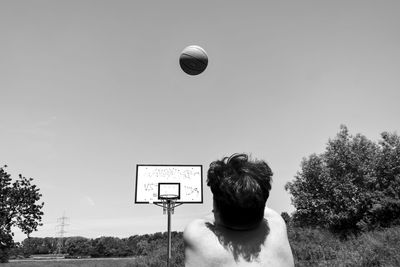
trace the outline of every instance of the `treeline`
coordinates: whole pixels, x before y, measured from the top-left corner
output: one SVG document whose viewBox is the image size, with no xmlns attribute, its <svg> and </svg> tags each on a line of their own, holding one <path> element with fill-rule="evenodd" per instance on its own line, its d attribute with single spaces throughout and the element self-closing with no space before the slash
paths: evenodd
<svg viewBox="0 0 400 267">
<path fill-rule="evenodd" d="M 307 228 L 294 226 L 291 217 L 286 213 L 282 213 L 282 217 L 286 220 L 289 240 L 292 250 L 296 266 L 400 266 L 400 227 L 394 227 L 366 232 L 359 235 L 353 235 L 343 239 L 327 230 L 319 228 Z M 164 266 L 166 262 L 166 245 L 167 240 L 166 233 L 154 233 L 156 234 L 137 235 L 122 239 L 114 237 L 103 237 L 92 239 L 81 237 L 70 237 L 62 239 L 64 246 L 62 253 L 71 255 L 73 257 L 127 257 L 132 256 L 136 257 L 132 262 L 132 266 L 150 267 L 157 266 Z M 18 248 L 20 255 L 24 250 L 30 254 L 51 254 L 57 251 L 58 238 L 31 238 L 23 241 Z M 172 255 L 171 266 L 184 267 L 184 249 L 182 232 L 172 232 Z"/>
<path fill-rule="evenodd" d="M 22 243 L 16 243 L 14 247 L 11 251 L 11 258 L 22 257 L 29 257 L 30 255 L 45 254 L 64 254 L 73 257 L 120 257 L 143 256 L 151 255 L 154 256 L 160 255 L 160 257 L 166 254 L 167 242 L 167 232 L 158 232 L 153 234 L 135 235 L 128 238 L 108 237 L 101 237 L 94 239 L 82 237 L 76 237 L 54 238 L 50 237 L 42 238 L 34 237 L 26 238 Z M 183 262 L 183 233 L 173 231 L 171 234 L 171 248 L 175 262 Z"/>
</svg>

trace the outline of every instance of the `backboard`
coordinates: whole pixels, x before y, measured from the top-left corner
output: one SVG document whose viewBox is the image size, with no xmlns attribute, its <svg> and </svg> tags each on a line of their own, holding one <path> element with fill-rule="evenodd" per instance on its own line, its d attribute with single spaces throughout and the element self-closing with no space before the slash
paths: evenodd
<svg viewBox="0 0 400 267">
<path fill-rule="evenodd" d="M 137 164 L 136 169 L 135 198 L 135 204 L 161 203 L 160 195 L 177 195 L 178 197 L 175 203 L 203 203 L 203 180 L 202 165 L 145 165 Z"/>
</svg>

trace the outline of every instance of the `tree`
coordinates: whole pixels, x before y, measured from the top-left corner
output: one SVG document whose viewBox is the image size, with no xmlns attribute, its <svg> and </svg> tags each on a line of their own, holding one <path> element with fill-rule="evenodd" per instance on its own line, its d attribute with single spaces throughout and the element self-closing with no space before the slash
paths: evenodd
<svg viewBox="0 0 400 267">
<path fill-rule="evenodd" d="M 121 238 L 113 237 L 101 237 L 95 239 L 91 241 L 91 246 L 92 250 L 90 254 L 93 257 L 123 257 L 127 256 L 131 254 L 131 251 L 125 241 L 120 239 Z"/>
<path fill-rule="evenodd" d="M 37 204 L 42 196 L 39 192 L 39 189 L 32 183 L 33 179 L 24 177 L 20 174 L 18 179 L 13 182 L 10 175 L 5 170 L 6 166 L 0 168 L 0 262 L 8 262 L 8 254 L 13 244 L 13 234 L 11 230 L 13 226 L 20 228 L 22 232 L 28 236 L 40 226 L 43 213 L 42 209 L 45 203 Z"/>
<path fill-rule="evenodd" d="M 375 202 L 373 202 L 372 209 L 369 220 L 373 223 L 386 227 L 392 224 L 400 225 L 400 147 L 400 138 L 397 134 L 393 134 L 386 132 L 381 133 L 382 139 L 379 143 L 381 149 L 381 153 L 376 171 L 379 178 L 375 186 L 376 194 Z"/>
<path fill-rule="evenodd" d="M 292 202 L 297 211 L 293 214 L 293 222 L 298 225 L 305 226 L 318 226 L 339 232 L 356 232 L 362 230 L 367 230 L 379 226 L 388 226 L 400 219 L 400 199 L 399 195 L 400 189 L 400 137 L 395 134 L 381 133 L 383 140 L 376 144 L 360 134 L 354 136 L 350 135 L 346 126 L 342 125 L 338 134 L 334 139 L 329 140 L 325 152 L 319 155 L 313 154 L 302 160 L 301 169 L 297 174 L 294 181 L 286 184 L 284 188 L 292 194 Z"/>
<path fill-rule="evenodd" d="M 285 222 L 288 227 L 291 221 L 291 218 L 289 214 L 287 212 L 283 212 L 282 211 L 281 216 Z"/>
<path fill-rule="evenodd" d="M 66 251 L 69 255 L 74 256 L 89 256 L 92 248 L 90 240 L 86 238 L 82 237 L 69 237 L 66 241 Z"/>
</svg>

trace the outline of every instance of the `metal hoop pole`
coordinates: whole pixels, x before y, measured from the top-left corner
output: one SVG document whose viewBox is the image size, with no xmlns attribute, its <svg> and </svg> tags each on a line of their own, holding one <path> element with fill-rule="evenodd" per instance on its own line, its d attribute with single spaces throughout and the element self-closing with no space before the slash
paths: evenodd
<svg viewBox="0 0 400 267">
<path fill-rule="evenodd" d="M 170 267 L 171 251 L 171 200 L 167 200 L 167 204 L 168 220 L 168 237 L 167 254 L 168 252 L 167 261 L 167 267 Z"/>
<path fill-rule="evenodd" d="M 168 225 L 167 232 L 168 230 L 167 250 L 167 267 L 170 267 L 171 255 L 172 246 L 171 245 L 171 214 L 173 214 L 174 210 L 174 208 L 179 206 L 183 204 L 184 203 L 176 203 L 176 198 L 171 198 L 163 197 L 162 199 L 161 197 L 162 203 L 163 204 L 157 203 L 153 203 L 156 205 L 163 208 L 163 213 L 167 212 L 167 217 L 168 215 L 167 221 Z"/>
</svg>

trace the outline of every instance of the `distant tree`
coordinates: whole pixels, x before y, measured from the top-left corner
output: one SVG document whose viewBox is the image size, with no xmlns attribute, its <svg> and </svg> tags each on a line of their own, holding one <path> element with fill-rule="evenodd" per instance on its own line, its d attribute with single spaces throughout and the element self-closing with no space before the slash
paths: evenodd
<svg viewBox="0 0 400 267">
<path fill-rule="evenodd" d="M 281 216 L 285 222 L 288 227 L 291 221 L 291 218 L 289 214 L 287 212 L 283 212 L 282 211 Z"/>
<path fill-rule="evenodd" d="M 137 251 L 138 255 L 149 255 L 150 251 L 149 252 L 150 248 L 150 245 L 147 240 L 144 239 L 140 240 L 137 244 Z"/>
<path fill-rule="evenodd" d="M 89 256 L 92 248 L 90 240 L 86 238 L 82 237 L 68 237 L 66 241 L 65 245 L 67 253 L 72 256 Z"/>
<path fill-rule="evenodd" d="M 328 142 L 325 152 L 319 155 L 313 154 L 302 160 L 301 169 L 297 174 L 294 181 L 286 184 L 285 189 L 291 193 L 296 212 L 292 215 L 295 224 L 303 226 L 318 226 L 339 232 L 356 232 L 360 230 L 367 230 L 379 226 L 389 225 L 400 218 L 400 199 L 399 195 L 400 189 L 400 137 L 395 134 L 382 133 L 383 140 L 376 144 L 360 134 L 354 136 L 350 135 L 346 126 L 342 125 L 336 137 Z"/>
<path fill-rule="evenodd" d="M 24 252 L 23 254 L 22 244 L 19 242 L 14 242 L 13 247 L 11 249 L 9 255 L 11 260 L 11 258 L 15 258 L 14 259 L 16 258 L 23 257 Z"/>
<path fill-rule="evenodd" d="M 7 262 L 9 251 L 13 245 L 13 238 L 12 227 L 15 226 L 21 229 L 21 231 L 29 236 L 32 232 L 37 230 L 43 215 L 42 209 L 45 203 L 37 204 L 41 197 L 39 190 L 36 186 L 32 184 L 33 178 L 26 178 L 21 175 L 19 177 L 16 181 L 12 182 L 10 175 L 5 170 L 6 166 L 0 168 L 0 262 Z"/>
<path fill-rule="evenodd" d="M 127 243 L 120 239 L 116 237 L 102 237 L 98 238 L 95 238 L 97 239 L 91 241 L 92 250 L 90 254 L 92 257 L 123 257 L 127 256 L 131 254 L 131 251 L 128 246 Z"/>
<path fill-rule="evenodd" d="M 140 240 L 140 236 L 136 235 L 132 236 L 130 236 L 126 241 L 126 243 L 129 249 L 131 254 L 134 255 L 138 255 L 138 248 L 137 244 Z"/>
<path fill-rule="evenodd" d="M 147 241 L 150 242 L 155 242 L 153 241 L 157 242 L 164 241 L 162 240 L 167 239 L 167 233 L 164 237 L 163 233 L 159 232 L 157 232 L 155 233 L 150 235 Z"/>
<path fill-rule="evenodd" d="M 24 254 L 24 256 L 28 257 L 29 256 L 33 254 L 46 254 L 50 253 L 48 248 L 43 238 L 37 237 L 29 237 L 31 238 L 27 238 L 22 241 L 22 246 Z"/>
<path fill-rule="evenodd" d="M 57 249 L 57 247 L 58 243 L 56 238 L 50 237 L 45 237 L 43 240 L 43 246 L 45 246 L 47 251 L 46 254 L 49 254 L 56 253 Z"/>
</svg>

